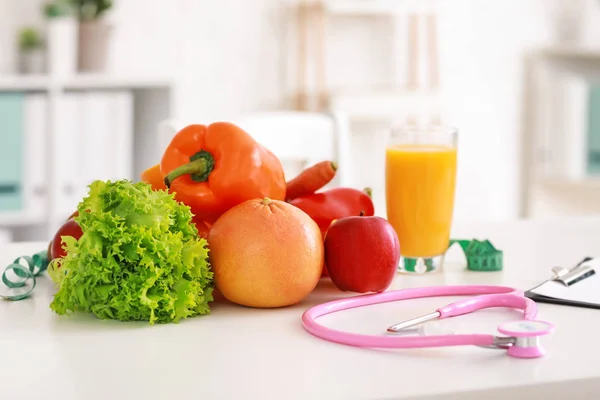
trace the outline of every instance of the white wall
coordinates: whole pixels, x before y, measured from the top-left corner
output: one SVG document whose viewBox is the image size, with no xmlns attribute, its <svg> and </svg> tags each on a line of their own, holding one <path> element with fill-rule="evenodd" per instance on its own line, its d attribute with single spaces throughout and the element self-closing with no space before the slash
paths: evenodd
<svg viewBox="0 0 600 400">
<path fill-rule="evenodd" d="M 151 66 L 158 73 L 172 74 L 178 80 L 177 103 L 177 117 L 189 121 L 205 121 L 230 117 L 232 113 L 261 108 L 275 108 L 281 104 L 282 73 L 282 48 L 280 40 L 283 30 L 282 12 L 286 11 L 279 0 L 223 0 L 219 1 L 203 0 L 121 0 L 115 10 L 114 19 L 119 25 L 119 42 L 115 44 L 113 55 L 113 70 L 137 72 Z"/>
<path fill-rule="evenodd" d="M 457 220 L 501 219 L 516 217 L 518 194 L 518 164 L 519 160 L 521 56 L 526 49 L 544 41 L 548 35 L 544 17 L 547 0 L 450 0 L 445 2 L 440 29 L 444 83 L 448 109 L 448 122 L 460 128 L 460 159 L 456 214 Z M 232 117 L 237 113 L 256 109 L 277 107 L 288 99 L 282 92 L 289 88 L 285 59 L 294 55 L 293 47 L 280 43 L 280 38 L 285 38 L 286 2 L 277 0 L 250 0 L 186 1 L 173 1 L 180 16 L 176 24 L 168 24 L 161 18 L 167 6 L 137 17 L 138 26 L 129 28 L 128 40 L 132 40 L 134 30 L 139 34 L 137 42 L 146 42 L 145 53 L 140 52 L 138 61 L 155 58 L 157 44 L 145 39 L 145 32 L 163 30 L 155 35 L 174 37 L 181 61 L 172 66 L 181 82 L 178 99 L 178 114 L 185 120 L 208 120 Z M 382 43 L 385 38 L 365 35 L 368 30 L 356 20 L 354 27 L 359 28 L 349 42 L 358 48 Z M 122 20 L 140 10 L 153 8 L 133 5 L 140 0 L 130 0 L 127 7 L 120 10 Z M 371 172 L 357 177 L 357 185 L 374 185 Z M 335 35 L 331 35 L 333 40 L 328 46 L 343 56 L 344 52 L 336 48 Z M 352 36 L 352 28 L 338 24 L 340 31 Z M 348 68 L 363 66 L 369 58 L 365 57 L 362 63 L 348 63 Z M 158 44 L 168 49 L 173 43 L 166 40 Z M 130 46 L 120 43 L 122 54 L 126 54 Z M 371 70 L 377 70 L 377 65 L 371 65 Z M 145 2 L 159 4 L 158 0 Z"/>
<path fill-rule="evenodd" d="M 176 117 L 187 121 L 208 122 L 215 119 L 226 119 L 240 112 L 277 107 L 287 104 L 285 91 L 289 88 L 286 63 L 294 50 L 281 40 L 286 37 L 286 5 L 290 0 L 117 0 L 112 18 L 116 24 L 112 68 L 116 72 L 172 74 L 177 80 Z M 444 84 L 448 110 L 446 121 L 460 128 L 460 158 L 456 214 L 457 221 L 516 217 L 517 203 L 521 91 L 521 56 L 527 48 L 543 43 L 548 39 L 546 0 L 444 0 L 440 30 Z M 37 0 L 21 0 L 17 8 L 14 0 L 0 0 L 0 18 L 6 21 L 7 12 L 19 8 L 22 20 L 33 20 L 26 12 Z M 8 25 L 0 21 L 0 28 L 4 34 L 17 23 L 10 16 Z M 359 183 L 368 182 L 369 173 L 359 177 Z M 6 44 L 4 39 L 0 44 L 0 51 L 5 51 Z M 382 40 L 364 36 L 361 40 Z"/>
<path fill-rule="evenodd" d="M 457 220 L 469 220 L 514 218 L 518 211 L 519 166 L 521 125 L 522 69 L 521 57 L 527 49 L 542 44 L 548 37 L 544 8 L 548 3 L 544 0 L 529 0 L 481 1 L 455 0 L 447 4 L 447 17 L 441 34 L 442 40 L 443 57 L 447 64 L 444 75 L 449 122 L 459 128 L 459 170 L 456 215 Z"/>
</svg>

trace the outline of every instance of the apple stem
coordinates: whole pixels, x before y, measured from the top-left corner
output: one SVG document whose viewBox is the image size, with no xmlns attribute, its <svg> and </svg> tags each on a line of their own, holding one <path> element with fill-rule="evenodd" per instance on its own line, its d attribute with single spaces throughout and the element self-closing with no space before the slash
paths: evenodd
<svg viewBox="0 0 600 400">
<path fill-rule="evenodd" d="M 359 214 L 359 216 L 364 216 L 365 214 L 364 210 L 361 210 Z"/>
</svg>

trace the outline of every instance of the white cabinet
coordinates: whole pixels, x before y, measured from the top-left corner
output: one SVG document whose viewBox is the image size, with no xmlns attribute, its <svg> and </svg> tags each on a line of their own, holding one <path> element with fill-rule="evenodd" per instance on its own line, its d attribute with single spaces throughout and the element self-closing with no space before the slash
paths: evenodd
<svg viewBox="0 0 600 400">
<path fill-rule="evenodd" d="M 15 158 L 21 170 L 22 201 L 18 209 L 0 210 L 0 229 L 9 230 L 28 227 L 27 233 L 36 239 L 49 238 L 77 206 L 88 191 L 88 185 L 96 179 L 105 180 L 129 179 L 137 181 L 142 171 L 160 160 L 160 149 L 155 136 L 156 128 L 159 122 L 173 115 L 171 104 L 172 85 L 168 80 L 138 78 L 132 79 L 86 76 L 56 81 L 41 77 L 31 76 L 0 79 L 0 93 L 17 93 L 22 100 L 20 123 L 13 124 L 21 129 L 21 153 Z M 5 146 L 7 138 L 0 138 L 0 145 Z"/>
<path fill-rule="evenodd" d="M 61 122 L 61 128 L 56 133 L 60 149 L 55 160 L 59 197 L 57 208 L 58 213 L 66 218 L 72 213 L 81 199 L 87 195 L 89 184 L 95 180 L 115 180 L 124 178 L 133 179 L 133 160 L 130 144 L 133 140 L 132 120 L 133 106 L 132 94 L 124 89 L 110 92 L 69 92 L 62 96 L 58 102 L 58 117 Z"/>
<path fill-rule="evenodd" d="M 600 51 L 596 49 L 552 47 L 531 52 L 525 59 L 525 92 L 527 96 L 524 103 L 524 128 L 522 136 L 521 217 L 528 218 L 568 215 L 587 215 L 600 213 L 600 204 L 597 200 L 600 195 L 600 176 L 597 158 L 600 146 L 600 127 L 598 120 L 600 105 Z"/>
<path fill-rule="evenodd" d="M 42 221 L 45 217 L 48 204 L 47 197 L 50 189 L 46 178 L 47 148 L 48 144 L 47 127 L 48 105 L 48 96 L 44 93 L 29 93 L 24 96 L 25 100 L 23 128 L 23 135 L 25 146 L 25 150 L 23 156 L 23 167 L 25 172 L 23 178 L 23 190 L 25 201 L 24 214 L 29 216 L 33 221 Z"/>
</svg>

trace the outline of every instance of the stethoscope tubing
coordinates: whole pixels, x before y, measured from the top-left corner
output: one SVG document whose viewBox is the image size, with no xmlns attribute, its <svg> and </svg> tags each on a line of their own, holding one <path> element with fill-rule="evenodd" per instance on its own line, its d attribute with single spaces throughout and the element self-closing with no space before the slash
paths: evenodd
<svg viewBox="0 0 600 400">
<path fill-rule="evenodd" d="M 343 344 L 360 347 L 383 348 L 415 348 L 457 346 L 466 345 L 489 346 L 494 344 L 495 336 L 488 334 L 463 334 L 423 336 L 415 337 L 359 334 L 341 331 L 326 327 L 317 323 L 316 319 L 322 316 L 343 310 L 395 301 L 431 297 L 503 294 L 524 297 L 523 291 L 511 287 L 490 285 L 455 285 L 451 286 L 442 286 L 418 288 L 411 288 L 371 294 L 367 294 L 336 300 L 309 308 L 302 315 L 303 328 L 313 335 L 322 339 Z M 533 305 L 524 310 L 524 319 L 534 318 L 537 312 L 534 302 Z"/>
</svg>

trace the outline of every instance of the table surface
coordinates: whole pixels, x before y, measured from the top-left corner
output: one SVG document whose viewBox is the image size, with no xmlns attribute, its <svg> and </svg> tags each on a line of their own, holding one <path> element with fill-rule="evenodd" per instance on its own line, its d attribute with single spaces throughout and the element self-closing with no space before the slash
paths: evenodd
<svg viewBox="0 0 600 400">
<path fill-rule="evenodd" d="M 600 310 L 545 304 L 539 304 L 539 318 L 554 323 L 557 330 L 543 341 L 548 354 L 540 359 L 517 359 L 507 356 L 505 351 L 469 346 L 420 349 L 382 350 L 359 348 L 327 342 L 311 336 L 301 326 L 301 314 L 310 306 L 352 294 L 338 292 L 328 280 L 322 280 L 316 290 L 302 303 L 288 308 L 272 310 L 251 309 L 224 303 L 213 303 L 211 315 L 189 319 L 178 324 L 154 325 L 98 320 L 89 315 L 57 316 L 48 308 L 54 289 L 49 279 L 42 275 L 31 298 L 18 302 L 0 301 L 0 399 L 88 400 L 112 398 L 175 399 L 201 398 L 216 399 L 466 399 L 497 399 L 513 396 L 517 398 L 588 398 L 589 393 L 600 393 L 600 346 L 596 339 L 600 326 Z M 567 220 L 527 221 L 483 224 L 455 229 L 455 238 L 488 238 L 505 252 L 504 270 L 500 272 L 472 272 L 464 269 L 464 260 L 457 245 L 450 250 L 445 271 L 431 276 L 397 276 L 391 289 L 422 286 L 476 283 L 509 285 L 527 290 L 547 278 L 553 265 L 571 266 L 583 257 L 600 255 L 600 218 L 582 218 Z M 322 324 L 354 332 L 379 334 L 392 323 L 429 312 L 455 298 L 432 298 L 397 302 L 351 310 L 322 317 Z M 491 309 L 439 322 L 443 327 L 462 333 L 497 333 L 497 324 L 519 317 L 513 310 Z M 44 243 L 14 243 L 0 249 L 0 262 L 7 266 L 18 255 L 32 254 L 44 248 Z"/>
</svg>

